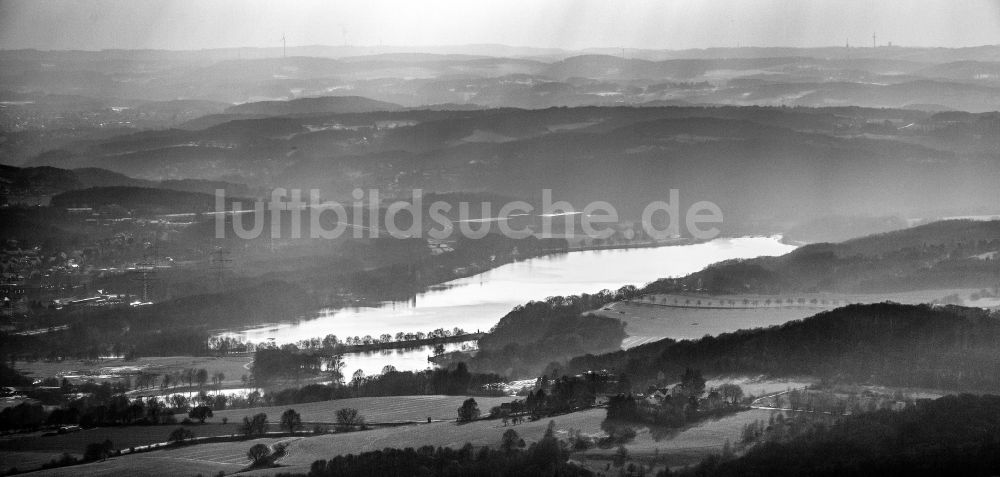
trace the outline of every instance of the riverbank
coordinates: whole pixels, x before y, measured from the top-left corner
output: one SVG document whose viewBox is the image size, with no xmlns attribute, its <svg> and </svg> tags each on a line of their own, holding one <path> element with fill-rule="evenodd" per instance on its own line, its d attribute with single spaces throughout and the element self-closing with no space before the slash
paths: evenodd
<svg viewBox="0 0 1000 477">
<path fill-rule="evenodd" d="M 141 357 L 129 360 L 118 357 L 93 360 L 68 359 L 58 360 L 17 361 L 13 367 L 35 380 L 53 377 L 59 380 L 67 379 L 73 384 L 79 384 L 88 381 L 102 382 L 119 380 L 126 376 L 134 376 L 141 373 L 154 374 L 172 374 L 182 372 L 188 369 L 205 369 L 210 377 L 220 372 L 223 376 L 220 385 L 224 388 L 243 386 L 242 377 L 250 374 L 249 367 L 253 357 L 247 356 L 168 356 L 166 357 Z M 172 392 L 177 388 L 167 389 Z M 212 388 L 216 387 L 213 382 Z"/>
<path fill-rule="evenodd" d="M 445 344 L 460 343 L 472 341 L 477 341 L 487 333 L 477 332 L 441 337 L 398 341 L 394 341 L 355 345 L 343 345 L 327 348 L 322 348 L 315 350 L 319 355 L 329 356 L 353 353 L 362 353 L 386 350 L 422 348 L 428 346 L 434 346 L 440 344 Z"/>
<path fill-rule="evenodd" d="M 412 293 L 403 299 L 384 299 L 380 297 L 356 297 L 348 302 L 332 303 L 321 308 L 319 314 L 332 315 L 339 311 L 363 308 L 380 308 L 389 304 L 409 302 L 423 294 L 443 290 L 449 283 L 475 277 L 508 265 L 539 259 L 560 257 L 572 253 L 648 249 L 692 245 L 710 242 L 689 238 L 673 238 L 653 241 L 635 241 L 606 244 L 581 243 L 574 245 L 567 241 L 566 246 L 562 247 L 544 249 L 538 253 L 519 253 L 508 256 L 497 256 L 492 260 L 481 262 L 471 262 L 463 266 L 453 268 L 446 276 L 437 280 L 421 285 L 419 290 Z M 235 329 L 225 328 L 212 330 L 213 336 L 226 336 L 252 330 L 280 326 L 288 322 L 272 322 L 252 325 Z M 723 237 L 719 239 L 734 239 L 738 237 Z M 306 320 L 311 318 L 300 318 Z"/>
<path fill-rule="evenodd" d="M 705 242 L 687 238 L 678 238 L 650 241 L 636 241 L 596 244 L 579 239 L 560 239 L 546 239 L 542 245 L 534 244 L 536 248 L 525 247 L 512 249 L 512 253 L 491 253 L 482 259 L 457 262 L 451 256 L 468 255 L 465 251 L 457 250 L 434 256 L 391 272 L 391 267 L 366 271 L 367 280 L 381 283 L 382 289 L 395 287 L 394 283 L 386 283 L 377 277 L 384 275 L 396 275 L 392 280 L 403 280 L 398 274 L 404 275 L 412 282 L 407 286 L 400 286 L 398 292 L 381 292 L 365 294 L 348 294 L 316 301 L 313 316 L 300 315 L 294 319 L 260 322 L 249 325 L 234 327 L 224 325 L 209 330 L 211 339 L 239 335 L 249 331 L 278 327 L 292 323 L 317 319 L 343 311 L 365 308 L 378 308 L 390 305 L 411 302 L 419 297 L 448 287 L 450 283 L 472 278 L 512 264 L 541 259 L 562 257 L 572 253 L 595 251 L 615 251 L 691 245 Z M 385 332 L 394 332 L 400 330 L 372 330 L 369 334 L 377 336 Z M 329 333 L 317 333 L 313 336 L 324 337 Z M 310 295 L 323 295 L 314 290 Z M 363 333 L 350 332 L 350 336 Z M 334 333 L 340 336 L 347 336 L 342 333 Z"/>
<path fill-rule="evenodd" d="M 631 243 L 609 248 L 605 246 L 590 250 L 577 250 L 507 263 L 476 275 L 443 283 L 404 302 L 383 302 L 377 307 L 361 307 L 326 310 L 313 319 L 267 325 L 252 329 L 226 332 L 225 336 L 246 342 L 272 342 L 279 346 L 333 334 L 340 338 L 370 335 L 376 337 L 388 331 L 410 333 L 457 327 L 469 330 L 489 330 L 515 307 L 556 296 L 565 296 L 619 289 L 630 284 L 639 286 L 661 278 L 687 275 L 718 261 L 787 253 L 794 248 L 780 243 L 777 237 L 718 238 L 707 242 L 676 241 L 664 243 Z M 403 358 L 399 351 L 380 350 L 363 357 L 370 369 L 379 370 L 374 361 L 382 359 L 402 370 L 398 362 Z M 407 365 L 424 370 L 430 350 L 418 350 Z"/>
<path fill-rule="evenodd" d="M 387 299 L 378 296 L 364 297 L 357 297 L 349 303 L 331 304 L 322 309 L 332 311 L 360 307 L 377 307 L 389 302 L 404 302 L 413 297 L 436 289 L 452 281 L 473 277 L 510 264 L 541 258 L 556 257 L 576 252 L 599 251 L 613 251 L 691 245 L 708 241 L 689 238 L 672 238 L 663 240 L 619 242 L 607 244 L 596 244 L 579 239 L 578 243 L 574 245 L 569 239 L 547 239 L 551 240 L 565 240 L 565 245 L 545 247 L 534 253 L 521 251 L 508 255 L 492 255 L 490 260 L 470 262 L 453 267 L 445 274 L 430 275 L 438 278 L 428 283 L 419 284 L 419 289 L 410 294 L 408 299 Z"/>
</svg>

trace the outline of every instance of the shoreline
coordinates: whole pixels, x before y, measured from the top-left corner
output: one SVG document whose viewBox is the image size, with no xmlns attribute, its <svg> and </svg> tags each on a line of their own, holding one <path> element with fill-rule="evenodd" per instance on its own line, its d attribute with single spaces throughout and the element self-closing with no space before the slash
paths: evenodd
<svg viewBox="0 0 1000 477">
<path fill-rule="evenodd" d="M 379 308 L 396 303 L 404 303 L 411 300 L 416 296 L 439 288 L 449 282 L 475 276 L 501 267 L 510 264 L 540 258 L 551 257 L 579 252 L 652 248 L 692 245 L 709 242 L 710 240 L 698 240 L 690 238 L 679 238 L 660 241 L 649 241 L 603 245 L 569 246 L 563 250 L 555 250 L 533 255 L 521 256 L 515 259 L 491 262 L 491 266 L 462 273 L 453 274 L 446 280 L 433 283 L 424 286 L 404 300 L 371 300 L 361 299 L 349 305 L 329 306 L 321 308 L 315 312 L 316 316 L 308 317 L 301 317 L 295 320 L 291 320 L 263 323 L 245 327 L 235 328 L 222 328 L 209 330 L 213 337 L 217 337 L 232 334 L 240 334 L 248 331 L 270 327 L 274 327 L 318 318 L 321 311 L 326 310 L 332 312 L 356 308 Z M 751 236 L 720 236 L 712 240 L 725 239 L 732 239 Z"/>
</svg>

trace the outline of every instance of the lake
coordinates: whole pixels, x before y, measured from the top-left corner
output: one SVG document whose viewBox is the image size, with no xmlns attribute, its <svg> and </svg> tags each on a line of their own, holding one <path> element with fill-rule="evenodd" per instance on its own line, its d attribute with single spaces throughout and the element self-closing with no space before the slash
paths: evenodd
<svg viewBox="0 0 1000 477">
<path fill-rule="evenodd" d="M 681 276 L 701 270 L 709 264 L 728 259 L 786 254 L 796 247 L 782 243 L 779 236 L 765 237 L 720 238 L 705 243 L 647 248 L 583 251 L 545 256 L 507 264 L 477 275 L 444 283 L 405 302 L 389 302 L 377 307 L 365 307 L 320 311 L 315 318 L 291 323 L 280 323 L 245 330 L 226 332 L 226 336 L 238 337 L 251 342 L 275 341 L 278 345 L 333 334 L 339 337 L 390 334 L 459 327 L 466 331 L 487 331 L 515 306 L 552 296 L 597 292 L 603 289 L 614 290 L 629 284 L 639 286 L 660 278 Z M 384 365 L 391 364 L 401 370 L 423 369 L 427 367 L 426 357 L 431 352 L 426 347 L 409 350 L 391 350 L 368 353 L 353 353 L 345 356 L 347 375 L 359 368 L 367 374 L 379 372 Z M 457 349 L 458 343 L 447 349 Z"/>
</svg>

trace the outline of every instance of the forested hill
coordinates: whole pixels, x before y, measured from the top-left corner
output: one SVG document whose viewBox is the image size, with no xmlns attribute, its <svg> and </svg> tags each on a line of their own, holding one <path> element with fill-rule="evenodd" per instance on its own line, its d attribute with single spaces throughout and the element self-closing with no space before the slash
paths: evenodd
<svg viewBox="0 0 1000 477">
<path fill-rule="evenodd" d="M 990 476 L 1000 474 L 1000 453 L 996 452 L 1000 436 L 1000 397 L 961 395 L 944 397 L 933 401 L 919 401 L 916 406 L 898 412 L 887 410 L 850 416 L 828 428 L 820 427 L 789 442 L 769 442 L 753 448 L 741 457 L 733 459 L 710 458 L 694 468 L 683 471 L 678 475 L 715 477 L 730 476 L 838 476 L 853 475 L 904 476 L 908 477 L 953 475 L 972 476 Z"/>
<path fill-rule="evenodd" d="M 707 374 L 743 374 L 779 376 L 812 376 L 843 381 L 954 390 L 1000 391 L 1000 314 L 973 308 L 882 303 L 867 305 L 852 305 L 774 327 L 733 332 L 692 341 L 665 340 L 622 351 L 597 356 L 589 355 L 571 359 L 567 371 L 576 373 L 592 369 L 616 369 L 627 373 L 636 381 L 655 377 L 661 371 L 668 376 L 680 375 L 686 368 L 700 369 Z"/>
<path fill-rule="evenodd" d="M 586 312 L 601 307 L 610 302 L 634 298 L 637 292 L 635 286 L 626 286 L 613 293 L 606 290 L 598 293 L 564 297 L 551 297 L 544 301 L 535 301 L 516 307 L 506 315 L 478 342 L 480 350 L 470 361 L 469 365 L 472 370 L 480 372 L 495 372 L 510 376 L 530 376 L 539 374 L 546 364 L 590 352 L 608 351 L 618 348 L 625 335 L 624 324 L 618 319 L 605 317 Z"/>
<path fill-rule="evenodd" d="M 998 285 L 998 268 L 997 253 L 1000 249 L 1000 221 L 949 220 L 856 239 L 834 244 L 822 243 L 804 246 L 783 256 L 724 261 L 682 278 L 661 280 L 647 286 L 644 292 L 651 293 L 699 289 L 712 293 L 768 293 L 825 291 L 850 293 L 950 288 L 992 288 Z"/>
<path fill-rule="evenodd" d="M 215 210 L 215 196 L 206 193 L 136 187 L 95 187 L 86 189 L 68 191 L 52 197 L 51 204 L 55 207 L 90 207 L 95 208 L 116 206 L 131 210 L 136 210 L 146 213 L 180 213 L 209 212 Z M 234 202 L 235 198 L 225 197 L 227 203 Z"/>
<path fill-rule="evenodd" d="M 19 196 L 49 196 L 71 191 L 92 188 L 120 187 L 125 188 L 156 188 L 177 191 L 213 194 L 218 189 L 224 189 L 229 196 L 251 197 L 255 195 L 246 185 L 222 181 L 214 181 L 199 179 L 191 179 L 152 181 L 134 178 L 104 169 L 96 168 L 63 169 L 49 166 L 33 167 L 17 167 L 0 165 L 0 181 L 15 198 L 12 202 L 16 203 Z"/>
<path fill-rule="evenodd" d="M 353 96 L 335 97 L 318 97 L 302 98 L 286 101 L 265 101 L 240 104 L 226 109 L 225 113 L 235 115 L 251 115 L 274 116 L 301 114 L 332 114 L 357 113 L 375 111 L 393 111 L 402 109 L 402 106 L 386 102 L 372 100 L 364 97 Z"/>
</svg>

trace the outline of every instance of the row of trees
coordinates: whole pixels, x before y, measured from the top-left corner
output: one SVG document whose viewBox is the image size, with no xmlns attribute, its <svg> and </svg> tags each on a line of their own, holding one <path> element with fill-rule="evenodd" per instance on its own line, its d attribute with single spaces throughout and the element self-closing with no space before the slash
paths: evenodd
<svg viewBox="0 0 1000 477">
<path fill-rule="evenodd" d="M 716 298 L 708 296 L 702 298 L 681 296 L 658 296 L 651 294 L 639 298 L 638 302 L 666 305 L 689 307 L 726 307 L 733 308 L 738 306 L 747 307 L 778 307 L 791 306 L 802 307 L 809 306 L 813 307 L 840 306 L 843 302 L 839 299 L 809 298 L 799 297 L 795 298 L 789 297 L 784 298 L 780 297 L 732 299 L 722 297 Z"/>
<path fill-rule="evenodd" d="M 84 450 L 83 462 L 87 462 L 105 459 L 114 455 L 121 455 L 120 451 L 115 449 L 113 443 L 107 439 L 102 442 L 89 443 Z M 246 437 L 255 437 L 267 434 L 268 420 L 266 413 L 260 413 L 250 417 L 244 417 L 243 422 L 240 427 L 240 433 Z M 284 454 L 284 447 L 277 444 L 274 452 L 265 444 L 254 444 L 248 453 L 248 457 L 254 465 L 260 465 L 266 458 L 271 457 L 271 462 Z M 190 428 L 182 426 L 173 429 L 167 436 L 167 442 L 174 445 L 183 445 L 195 439 L 196 435 Z M 280 424 L 281 428 L 291 433 L 297 432 L 302 426 L 301 416 L 294 409 L 288 409 L 281 416 Z M 42 467 L 42 469 L 66 466 L 77 464 L 80 460 L 67 453 L 62 458 L 53 460 Z M 197 407 L 190 411 L 190 416 L 197 418 L 202 422 L 207 418 L 212 416 L 211 408 Z"/>
<path fill-rule="evenodd" d="M 364 346 L 427 340 L 445 339 L 468 334 L 464 329 L 456 327 L 451 329 L 440 328 L 426 332 L 421 331 L 413 332 L 398 332 L 394 334 L 384 333 L 378 336 L 366 335 L 341 338 L 333 334 L 329 334 L 322 338 L 313 338 L 299 341 L 290 345 L 300 350 L 307 351 L 313 351 L 324 350 L 330 353 L 342 352 L 346 346 Z M 208 340 L 208 348 L 221 354 L 236 353 L 250 353 L 262 350 L 276 349 L 280 347 L 272 342 L 265 342 L 257 343 L 244 341 L 239 338 L 214 336 Z"/>
<path fill-rule="evenodd" d="M 356 372 L 349 386 L 355 396 L 376 396 L 438 394 L 452 395 L 485 394 L 495 394 L 495 384 L 505 382 L 505 377 L 494 374 L 471 373 L 463 361 L 450 368 L 441 368 L 416 372 L 412 371 L 398 371 L 391 368 L 376 376 L 365 376 Z"/>
<path fill-rule="evenodd" d="M 444 368 L 415 372 L 401 372 L 390 366 L 386 366 L 379 375 L 369 376 L 357 369 L 351 376 L 346 386 L 340 386 L 344 379 L 343 364 L 339 355 L 327 356 L 320 353 L 302 351 L 289 344 L 278 349 L 257 350 L 252 371 L 254 385 L 261 386 L 282 381 L 295 381 L 318 377 L 324 373 L 335 383 L 326 392 L 331 396 L 346 397 L 433 394 L 479 394 L 484 392 L 484 386 L 506 381 L 501 375 L 470 373 L 463 362 L 450 369 Z M 310 392 L 315 393 L 320 388 L 310 387 Z M 290 391 L 293 395 L 299 391 Z"/>
<path fill-rule="evenodd" d="M 190 368 L 182 370 L 162 374 L 142 372 L 136 375 L 130 386 L 137 390 L 143 390 L 154 389 L 159 385 L 160 390 L 174 389 L 185 384 L 190 387 L 196 384 L 199 389 L 204 388 L 210 380 L 216 389 L 220 389 L 222 384 L 226 378 L 225 374 L 221 372 L 210 373 L 204 368 Z"/>
<path fill-rule="evenodd" d="M 351 454 L 313 462 L 308 473 L 309 477 L 353 477 L 395 475 L 465 475 L 470 476 L 525 475 L 592 476 L 591 472 L 569 461 L 569 448 L 555 437 L 554 426 L 551 422 L 542 439 L 526 448 L 524 442 L 512 428 L 503 433 L 499 450 L 486 447 L 477 449 L 468 443 L 460 449 L 425 447 L 398 449 L 387 449 L 355 455 Z"/>
</svg>

